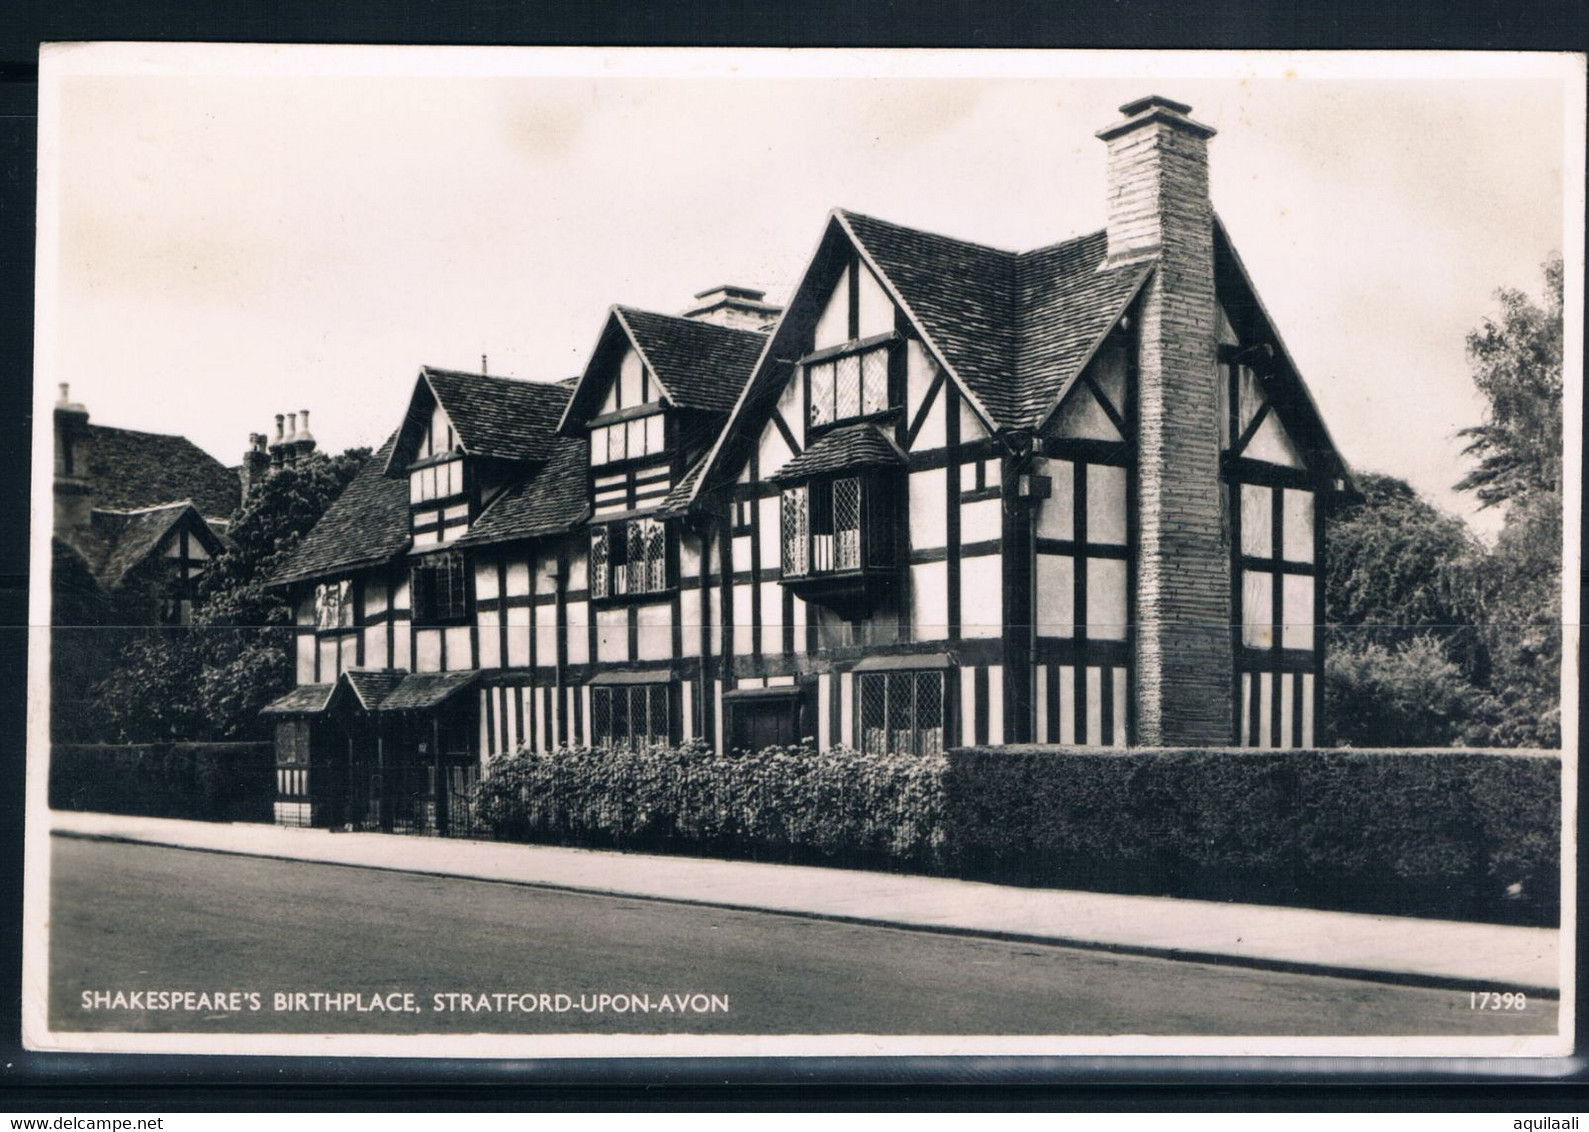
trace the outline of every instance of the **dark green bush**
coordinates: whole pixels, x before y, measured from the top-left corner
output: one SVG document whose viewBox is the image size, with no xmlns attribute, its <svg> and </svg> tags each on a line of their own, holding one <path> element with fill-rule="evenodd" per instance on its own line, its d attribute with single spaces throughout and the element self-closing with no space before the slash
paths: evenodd
<svg viewBox="0 0 1589 1132">
<path fill-rule="evenodd" d="M 1560 795 L 1559 759 L 1541 754 L 1432 750 L 1385 751 L 1081 750 L 1002 748 L 956 751 L 946 757 L 874 756 L 843 749 L 776 748 L 721 758 L 701 743 L 633 751 L 566 749 L 546 754 L 521 752 L 494 759 L 478 791 L 479 814 L 498 837 L 517 840 L 889 868 L 1025 884 L 1523 923 L 1553 923 L 1558 915 Z"/>
<path fill-rule="evenodd" d="M 49 781 L 50 806 L 57 809 L 214 821 L 271 822 L 275 790 L 274 749 L 271 743 L 175 743 L 130 745 L 56 744 L 52 746 Z"/>
<path fill-rule="evenodd" d="M 1337 908 L 1368 912 L 1551 924 L 1559 914 L 1560 763 L 1544 754 L 1433 750 L 1246 751 L 1228 750 L 1059 751 L 1042 747 L 954 751 L 949 762 L 946 839 L 961 873 L 1021 883 Z"/>
<path fill-rule="evenodd" d="M 555 841 L 637 848 L 679 848 L 784 860 L 819 860 L 850 864 L 881 864 L 931 870 L 942 865 L 945 760 L 903 756 L 864 756 L 842 747 L 819 753 L 808 747 L 773 748 L 720 758 L 705 744 L 688 743 L 676 748 L 661 746 L 629 751 L 569 747 L 545 754 L 522 751 L 494 759 L 478 791 L 479 814 L 498 836 L 518 840 Z"/>
</svg>

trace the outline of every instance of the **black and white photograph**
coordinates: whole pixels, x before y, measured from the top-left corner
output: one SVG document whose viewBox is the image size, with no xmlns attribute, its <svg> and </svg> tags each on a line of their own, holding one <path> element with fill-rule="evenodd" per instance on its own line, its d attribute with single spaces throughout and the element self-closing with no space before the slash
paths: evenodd
<svg viewBox="0 0 1589 1132">
<path fill-rule="evenodd" d="M 1080 1055 L 1558 1058 L 1573 1049 L 1586 62 L 1573 54 L 443 48 L 91 43 L 47 45 L 41 55 L 23 1033 L 30 1050 L 495 1058 Z"/>
</svg>

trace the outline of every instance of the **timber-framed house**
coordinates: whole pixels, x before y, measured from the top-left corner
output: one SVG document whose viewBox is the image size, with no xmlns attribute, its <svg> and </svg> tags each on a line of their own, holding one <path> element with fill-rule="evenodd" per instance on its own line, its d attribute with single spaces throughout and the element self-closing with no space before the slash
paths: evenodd
<svg viewBox="0 0 1589 1132">
<path fill-rule="evenodd" d="M 423 368 L 395 433 L 310 535 L 282 577 L 298 607 L 298 688 L 267 710 L 277 721 L 281 821 L 445 825 L 490 756 L 519 748 L 705 741 L 722 750 L 799 743 L 926 755 L 969 744 L 1307 747 L 1322 728 L 1322 563 L 1327 497 L 1351 489 L 1350 476 L 1207 196 L 1207 128 L 1181 104 L 1153 96 L 1127 105 L 1100 137 L 1109 148 L 1107 229 L 1025 253 L 998 250 L 836 209 L 825 222 L 814 254 L 782 309 L 746 287 L 704 291 L 682 316 L 612 307 L 578 378 L 546 384 Z"/>
</svg>

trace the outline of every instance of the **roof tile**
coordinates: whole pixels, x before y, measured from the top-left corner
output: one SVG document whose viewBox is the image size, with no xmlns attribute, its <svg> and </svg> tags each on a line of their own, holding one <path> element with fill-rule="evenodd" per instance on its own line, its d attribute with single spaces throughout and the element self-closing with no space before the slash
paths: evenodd
<svg viewBox="0 0 1589 1132">
<path fill-rule="evenodd" d="M 768 338 L 766 334 L 620 306 L 617 311 L 660 380 L 679 407 L 719 412 L 731 411 Z"/>
<path fill-rule="evenodd" d="M 827 473 L 900 465 L 906 462 L 905 455 L 892 440 L 873 424 L 864 423 L 838 428 L 828 433 L 790 461 L 771 478 L 776 482 L 792 482 Z"/>
<path fill-rule="evenodd" d="M 183 436 L 150 433 L 89 424 L 84 427 L 89 446 L 86 476 L 93 489 L 93 506 L 110 510 L 127 511 L 190 499 L 204 517 L 226 519 L 238 508 L 242 496 L 237 470 L 228 468 Z"/>
<path fill-rule="evenodd" d="M 408 484 L 406 478 L 387 477 L 383 472 L 395 442 L 395 433 L 366 463 L 299 546 L 282 570 L 272 579 L 273 585 L 310 579 L 386 562 L 407 550 L 410 542 Z"/>
</svg>

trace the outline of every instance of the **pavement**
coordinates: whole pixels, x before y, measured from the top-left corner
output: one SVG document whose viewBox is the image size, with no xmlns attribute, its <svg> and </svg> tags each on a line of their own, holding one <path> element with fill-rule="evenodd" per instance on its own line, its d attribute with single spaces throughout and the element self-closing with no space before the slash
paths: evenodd
<svg viewBox="0 0 1589 1132">
<path fill-rule="evenodd" d="M 1219 902 L 1007 886 L 951 879 L 801 866 L 371 833 L 344 833 L 256 824 L 224 824 L 92 813 L 52 812 L 51 830 L 59 835 L 518 884 L 560 890 L 712 906 L 915 930 L 968 935 L 1415 985 L 1558 996 L 1561 977 L 1559 930 Z"/>
</svg>

